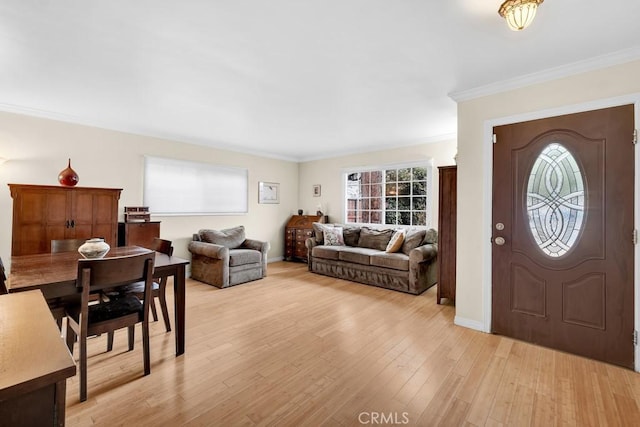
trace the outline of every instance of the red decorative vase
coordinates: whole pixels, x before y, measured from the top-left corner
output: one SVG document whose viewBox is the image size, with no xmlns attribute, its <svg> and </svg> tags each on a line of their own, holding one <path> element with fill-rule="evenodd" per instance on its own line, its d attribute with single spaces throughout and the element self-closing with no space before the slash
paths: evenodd
<svg viewBox="0 0 640 427">
<path fill-rule="evenodd" d="M 69 159 L 67 168 L 60 172 L 58 179 L 59 183 L 64 186 L 74 186 L 79 182 L 79 177 L 77 173 L 72 169 L 70 163 L 70 159 Z"/>
</svg>

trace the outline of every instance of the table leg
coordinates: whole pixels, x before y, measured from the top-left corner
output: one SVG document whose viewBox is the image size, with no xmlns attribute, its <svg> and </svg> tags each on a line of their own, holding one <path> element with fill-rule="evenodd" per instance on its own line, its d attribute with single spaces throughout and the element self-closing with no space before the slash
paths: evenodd
<svg viewBox="0 0 640 427">
<path fill-rule="evenodd" d="M 175 320 L 176 355 L 177 356 L 184 354 L 185 350 L 185 314 L 186 292 L 185 265 L 177 265 L 174 277 L 174 298 Z"/>
</svg>

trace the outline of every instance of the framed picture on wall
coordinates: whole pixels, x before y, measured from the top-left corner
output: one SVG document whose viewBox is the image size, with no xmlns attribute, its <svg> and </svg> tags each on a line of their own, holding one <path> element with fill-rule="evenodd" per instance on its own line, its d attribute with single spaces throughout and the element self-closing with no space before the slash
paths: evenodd
<svg viewBox="0 0 640 427">
<path fill-rule="evenodd" d="M 319 184 L 315 184 L 312 188 L 313 197 L 320 197 L 321 195 L 321 185 Z"/>
<path fill-rule="evenodd" d="M 266 204 L 277 204 L 280 202 L 279 197 L 279 183 L 265 182 L 259 182 L 259 203 Z"/>
</svg>

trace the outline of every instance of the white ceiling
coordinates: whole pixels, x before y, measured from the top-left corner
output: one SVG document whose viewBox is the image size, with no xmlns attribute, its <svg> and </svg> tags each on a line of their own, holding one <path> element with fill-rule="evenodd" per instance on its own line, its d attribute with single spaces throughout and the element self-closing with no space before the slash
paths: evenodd
<svg viewBox="0 0 640 427">
<path fill-rule="evenodd" d="M 452 138 L 456 131 L 456 106 L 449 94 L 469 91 L 552 69 L 556 71 L 577 69 L 575 63 L 590 64 L 640 58 L 640 0 L 545 0 L 532 26 L 521 32 L 511 32 L 497 13 L 501 0 L 48 0 L 0 0 L 0 109 L 142 134 L 296 160 L 302 160 Z"/>
</svg>

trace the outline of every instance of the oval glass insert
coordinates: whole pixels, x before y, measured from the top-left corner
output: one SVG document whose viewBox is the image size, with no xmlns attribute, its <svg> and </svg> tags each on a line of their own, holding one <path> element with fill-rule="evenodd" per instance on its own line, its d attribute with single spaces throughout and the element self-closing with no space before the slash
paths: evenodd
<svg viewBox="0 0 640 427">
<path fill-rule="evenodd" d="M 548 257 L 560 257 L 564 255 L 575 245 L 584 221 L 585 199 L 584 178 L 574 157 L 564 146 L 557 142 L 552 142 L 544 148 L 536 160 L 530 173 L 527 188 L 527 209 L 530 230 L 537 245 Z"/>
</svg>

